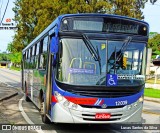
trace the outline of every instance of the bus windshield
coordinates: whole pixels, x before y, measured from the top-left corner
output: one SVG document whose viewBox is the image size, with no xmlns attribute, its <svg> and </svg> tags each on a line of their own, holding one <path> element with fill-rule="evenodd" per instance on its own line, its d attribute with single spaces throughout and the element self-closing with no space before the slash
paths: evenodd
<svg viewBox="0 0 160 133">
<path fill-rule="evenodd" d="M 142 69 L 143 55 L 145 48 L 146 45 L 144 43 L 130 42 L 123 51 L 121 51 L 124 41 L 110 41 L 105 39 L 103 40 L 99 40 L 91 39 L 89 40 L 95 50 L 98 51 L 99 60 L 95 60 L 94 55 L 90 51 L 87 46 L 84 40 L 85 39 L 77 38 L 63 38 L 61 39 L 62 47 L 62 55 L 60 59 L 59 60 L 57 78 L 60 82 L 73 85 L 81 85 L 94 86 L 92 85 L 101 86 L 106 86 L 106 75 L 109 74 L 116 74 L 123 78 L 119 78 L 118 81 L 118 85 L 122 85 L 122 86 L 126 85 L 125 82 L 128 84 L 128 79 L 127 78 L 125 79 L 123 75 L 142 75 Z M 135 85 L 135 82 L 129 82 L 130 85 Z M 142 84 L 141 80 L 139 80 L 138 85 Z M 119 60 L 116 60 L 118 56 Z M 133 79 L 133 76 L 129 78 Z M 118 55 L 121 54 L 121 56 Z"/>
</svg>

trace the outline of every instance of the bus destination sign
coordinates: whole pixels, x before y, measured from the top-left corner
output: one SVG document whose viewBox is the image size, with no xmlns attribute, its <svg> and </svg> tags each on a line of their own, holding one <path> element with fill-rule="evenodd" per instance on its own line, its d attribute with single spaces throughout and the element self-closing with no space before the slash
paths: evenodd
<svg viewBox="0 0 160 133">
<path fill-rule="evenodd" d="M 106 32 L 115 32 L 130 33 L 137 34 L 138 33 L 139 25 L 135 25 L 125 24 L 126 25 L 122 24 L 118 23 L 120 24 L 116 23 L 117 24 L 111 23 L 106 23 Z"/>
</svg>

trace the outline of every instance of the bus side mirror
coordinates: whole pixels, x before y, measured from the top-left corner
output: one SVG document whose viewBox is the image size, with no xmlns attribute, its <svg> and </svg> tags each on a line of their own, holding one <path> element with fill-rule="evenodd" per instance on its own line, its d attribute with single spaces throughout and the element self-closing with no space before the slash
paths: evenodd
<svg viewBox="0 0 160 133">
<path fill-rule="evenodd" d="M 49 57 L 50 55 L 49 59 L 50 57 L 50 62 L 51 62 L 53 66 L 55 66 L 57 62 L 55 57 L 56 57 L 54 53 L 50 53 Z"/>
<path fill-rule="evenodd" d="M 53 53 L 57 53 L 58 51 L 58 41 L 57 37 L 52 37 L 51 42 L 51 52 Z"/>
</svg>

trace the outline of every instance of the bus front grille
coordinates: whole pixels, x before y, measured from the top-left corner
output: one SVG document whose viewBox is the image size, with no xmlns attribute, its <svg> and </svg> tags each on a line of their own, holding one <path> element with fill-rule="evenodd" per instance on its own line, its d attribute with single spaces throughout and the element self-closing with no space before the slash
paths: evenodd
<svg viewBox="0 0 160 133">
<path fill-rule="evenodd" d="M 122 108 L 126 105 L 116 106 L 108 106 L 105 108 L 100 107 L 102 106 L 98 106 L 84 105 L 80 104 L 81 107 L 86 108 L 90 108 L 103 109 L 111 109 Z"/>
<path fill-rule="evenodd" d="M 126 86 L 114 86 L 110 87 L 104 86 L 87 86 L 77 85 L 73 85 L 62 83 L 60 83 L 60 82 L 56 80 L 57 85 L 64 90 L 71 93 L 78 95 L 91 97 L 106 98 L 112 98 L 121 97 L 130 96 L 136 94 L 142 90 L 142 88 L 143 90 L 145 86 L 144 84 L 132 86 L 130 86 L 126 84 Z"/>
<path fill-rule="evenodd" d="M 130 96 L 135 94 L 138 92 L 132 91 L 133 92 L 129 91 L 131 92 L 125 91 L 121 92 L 117 91 L 111 91 L 113 92 L 109 91 L 101 91 L 95 90 L 97 91 L 93 90 L 91 91 L 90 89 L 89 91 L 87 90 L 88 91 L 82 90 L 83 91 L 79 90 L 70 90 L 71 93 L 83 96 L 96 97 L 103 98 L 107 98 L 105 97 L 110 98 L 121 97 Z"/>
<path fill-rule="evenodd" d="M 83 120 L 92 121 L 116 121 L 121 119 L 119 118 L 107 119 L 93 119 L 87 118 L 83 118 Z"/>
</svg>

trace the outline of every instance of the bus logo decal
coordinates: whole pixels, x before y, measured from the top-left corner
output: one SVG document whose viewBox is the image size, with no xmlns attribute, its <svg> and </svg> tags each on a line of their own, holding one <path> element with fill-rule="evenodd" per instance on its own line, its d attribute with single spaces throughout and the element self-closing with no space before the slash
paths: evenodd
<svg viewBox="0 0 160 133">
<path fill-rule="evenodd" d="M 107 108 L 107 106 L 108 105 L 104 104 L 100 107 L 105 108 Z"/>
<path fill-rule="evenodd" d="M 107 74 L 107 86 L 117 86 L 117 75 L 115 74 Z"/>
<path fill-rule="evenodd" d="M 95 103 L 94 105 L 102 105 L 104 102 L 104 100 L 100 99 L 98 99 Z"/>
</svg>

